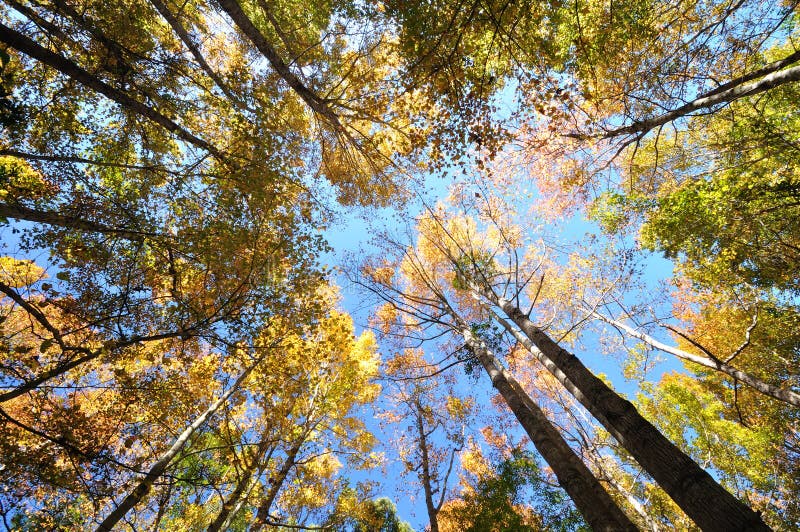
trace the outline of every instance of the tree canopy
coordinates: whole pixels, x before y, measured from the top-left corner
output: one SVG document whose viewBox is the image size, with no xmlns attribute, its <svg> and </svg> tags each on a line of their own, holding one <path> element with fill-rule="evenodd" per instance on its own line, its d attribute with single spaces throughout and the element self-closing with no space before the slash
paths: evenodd
<svg viewBox="0 0 800 532">
<path fill-rule="evenodd" d="M 800 527 L 800 298 L 800 136 L 797 4 L 791 0 L 463 2 L 450 0 L 319 1 L 271 0 L 4 0 L 0 6 L 0 490 L 0 527 L 9 530 L 349 530 L 354 531 L 467 530 L 792 530 Z"/>
</svg>

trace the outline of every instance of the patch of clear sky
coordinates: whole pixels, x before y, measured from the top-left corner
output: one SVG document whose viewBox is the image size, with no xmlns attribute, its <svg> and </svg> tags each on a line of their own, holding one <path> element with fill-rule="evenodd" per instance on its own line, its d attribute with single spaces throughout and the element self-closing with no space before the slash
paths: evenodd
<svg viewBox="0 0 800 532">
<path fill-rule="evenodd" d="M 432 206 L 447 197 L 451 186 L 461 178 L 461 169 L 457 167 L 443 176 L 431 176 L 425 179 L 424 190 L 416 192 L 416 199 L 405 204 L 402 209 L 371 209 L 341 210 L 342 215 L 322 232 L 334 250 L 322 257 L 322 261 L 332 266 L 350 263 L 382 253 L 375 241 L 383 231 L 401 236 L 408 228 L 413 231 L 414 219 L 423 212 L 425 205 Z M 415 499 L 411 500 L 408 494 L 408 483 L 416 481 L 413 471 L 406 479 L 401 477 L 402 465 L 391 456 L 390 439 L 395 428 L 383 429 L 369 412 L 365 411 L 365 422 L 382 443 L 387 454 L 386 476 L 382 479 L 370 478 L 381 482 L 380 496 L 386 496 L 396 503 L 399 516 L 411 523 L 416 530 L 422 530 L 428 525 L 421 485 Z M 623 375 L 624 352 L 604 355 L 600 342 L 600 334 L 589 328 L 583 333 L 580 342 L 569 347 L 591 370 L 608 378 L 615 390 L 631 399 L 641 391 L 641 381 L 627 378 Z M 659 285 L 670 280 L 673 270 L 673 263 L 653 253 L 643 255 L 637 262 L 641 272 L 638 291 L 624 294 L 622 299 L 626 304 L 660 294 Z M 357 287 L 350 283 L 345 275 L 338 273 L 335 278 L 341 289 L 341 306 L 353 316 L 358 335 L 367 328 L 370 317 L 375 311 L 375 301 Z M 559 225 L 558 241 L 577 242 L 591 235 L 603 236 L 599 225 L 586 218 L 580 211 Z M 674 357 L 650 351 L 649 357 L 655 361 L 642 380 L 656 384 L 666 372 L 684 371 L 681 363 Z M 494 392 L 487 381 L 480 379 L 476 382 L 461 375 L 457 382 L 485 404 Z M 516 86 L 509 84 L 498 98 L 500 112 L 506 119 L 514 114 Z M 654 304 L 661 307 L 659 316 L 664 316 L 664 310 L 669 310 L 669 300 L 655 300 Z M 518 199 L 525 202 L 537 201 L 536 195 L 525 192 Z M 452 476 L 447 489 L 458 491 L 457 476 Z M 353 481 L 369 479 L 369 475 L 360 473 L 353 476 Z M 634 237 L 628 236 L 624 247 L 635 247 Z M 458 366 L 448 370 L 463 373 L 463 369 Z M 632 346 L 637 342 L 627 339 L 626 346 Z M 489 415 L 494 411 L 493 406 L 484 410 Z M 389 406 L 380 402 L 378 408 Z"/>
<path fill-rule="evenodd" d="M 340 218 L 323 233 L 335 251 L 323 256 L 323 261 L 333 266 L 381 253 L 375 242 L 379 231 L 402 234 L 406 227 L 413 229 L 413 219 L 424 211 L 420 200 L 405 205 L 405 212 L 387 209 L 352 211 Z M 415 480 L 413 475 L 404 480 L 400 475 L 403 466 L 397 462 L 393 464 L 388 444 L 394 429 L 384 429 L 372 417 L 371 412 L 365 411 L 367 425 L 384 445 L 387 452 L 387 470 L 385 479 L 374 479 L 382 482 L 381 496 L 390 497 L 397 505 L 399 515 L 410 522 L 417 530 L 424 530 L 427 520 L 421 488 L 413 502 L 400 488 Z M 624 378 L 621 357 L 602 353 L 597 332 L 585 332 L 579 343 L 570 348 L 591 370 L 608 378 L 616 390 L 632 399 L 640 390 L 638 381 Z M 376 307 L 373 299 L 348 281 L 345 275 L 340 273 L 335 276 L 342 295 L 341 306 L 354 317 L 357 334 L 365 330 Z M 644 291 L 655 291 L 660 283 L 669 279 L 672 274 L 672 263 L 651 253 L 644 258 L 642 284 Z M 588 234 L 601 235 L 601 230 L 597 225 L 578 213 L 564 223 L 560 235 L 566 241 L 578 241 Z M 454 174 L 446 177 L 432 177 L 426 181 L 425 204 L 432 205 L 448 196 L 450 185 L 455 182 Z M 664 359 L 644 375 L 648 382 L 657 382 L 665 372 L 682 370 L 682 366 L 674 357 L 660 356 Z M 469 388 L 468 392 L 478 395 L 481 401 L 487 401 L 494 392 L 486 379 L 470 380 L 461 375 L 458 380 L 461 386 Z M 453 477 L 448 488 L 457 490 L 457 477 Z M 370 476 L 358 474 L 353 480 L 364 480 Z M 448 370 L 463 373 L 463 369 L 458 366 Z M 646 296 L 650 294 L 633 294 L 627 297 Z M 627 345 L 631 346 L 635 343 L 628 340 Z M 388 406 L 380 403 L 378 408 Z M 384 358 L 390 353 L 383 352 Z"/>
</svg>

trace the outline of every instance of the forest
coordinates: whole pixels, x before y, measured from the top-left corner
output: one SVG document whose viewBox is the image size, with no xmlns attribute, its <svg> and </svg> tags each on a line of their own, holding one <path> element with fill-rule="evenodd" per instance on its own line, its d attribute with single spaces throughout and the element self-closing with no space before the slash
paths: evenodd
<svg viewBox="0 0 800 532">
<path fill-rule="evenodd" d="M 800 529 L 800 37 L 797 0 L 0 0 L 0 531 L 210 531 L 478 532 L 670 530 L 743 531 Z"/>
</svg>

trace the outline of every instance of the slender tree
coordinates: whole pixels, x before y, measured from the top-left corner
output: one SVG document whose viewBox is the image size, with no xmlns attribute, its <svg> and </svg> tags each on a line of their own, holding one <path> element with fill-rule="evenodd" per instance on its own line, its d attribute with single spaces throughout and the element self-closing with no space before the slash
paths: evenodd
<svg viewBox="0 0 800 532">
<path fill-rule="evenodd" d="M 464 318 L 454 311 L 438 277 L 448 275 L 455 289 L 464 293 L 458 298 L 470 312 L 487 313 L 536 356 L 539 360 L 617 440 L 699 526 L 715 530 L 730 529 L 767 528 L 758 515 L 734 497 L 644 418 L 629 401 L 622 398 L 584 366 L 576 357 L 561 347 L 531 321 L 518 305 L 502 295 L 510 288 L 518 299 L 525 286 L 514 286 L 517 280 L 531 278 L 535 273 L 520 271 L 519 255 L 512 249 L 508 250 L 509 262 L 505 271 L 494 259 L 503 249 L 486 248 L 475 233 L 475 224 L 465 219 L 449 219 L 441 212 L 430 212 L 419 224 L 419 252 L 401 245 L 401 252 L 413 261 L 416 274 L 424 280 L 425 296 L 417 296 L 395 304 L 413 317 L 431 315 L 427 319 L 439 322 L 446 316 Z M 492 314 L 491 308 L 506 316 L 516 327 Z M 508 228 L 497 225 L 497 233 L 501 235 L 513 234 Z M 432 311 L 417 310 L 429 304 Z M 506 245 L 513 244 L 513 240 L 506 240 Z M 501 287 L 499 295 L 495 286 Z"/>
<path fill-rule="evenodd" d="M 568 445 L 539 408 L 504 369 L 468 324 L 465 317 L 456 312 L 444 294 L 446 290 L 432 274 L 429 264 L 424 261 L 425 251 L 417 253 L 413 250 L 403 248 L 406 260 L 402 268 L 409 277 L 406 289 L 391 282 L 391 277 L 385 269 L 366 268 L 366 279 L 374 284 L 367 284 L 379 297 L 402 312 L 407 312 L 411 320 L 420 320 L 407 325 L 412 328 L 427 324 L 436 324 L 462 338 L 469 351 L 473 354 L 548 464 L 554 471 L 561 484 L 576 504 L 579 510 L 593 527 L 605 530 L 636 528 L 614 502 L 586 466 Z"/>
<path fill-rule="evenodd" d="M 237 392 L 245 381 L 253 371 L 270 353 L 270 349 L 264 349 L 255 361 L 248 365 L 232 385 L 215 401 L 204 411 L 194 419 L 192 423 L 176 438 L 168 450 L 159 457 L 146 473 L 144 477 L 126 497 L 105 518 L 97 527 L 97 531 L 111 531 L 120 520 L 147 495 L 155 481 L 164 474 L 170 464 L 187 444 L 196 431 L 228 401 L 233 394 Z"/>
<path fill-rule="evenodd" d="M 426 363 L 422 351 L 415 349 L 405 349 L 386 362 L 386 377 L 392 384 L 391 405 L 380 417 L 391 426 L 400 425 L 399 436 L 392 441 L 405 466 L 404 474 L 415 474 L 423 493 L 430 529 L 438 531 L 438 515 L 452 487 L 456 455 L 463 448 L 465 425 L 469 423 L 473 401 L 456 393 L 452 386 L 452 380 L 435 364 Z"/>
</svg>

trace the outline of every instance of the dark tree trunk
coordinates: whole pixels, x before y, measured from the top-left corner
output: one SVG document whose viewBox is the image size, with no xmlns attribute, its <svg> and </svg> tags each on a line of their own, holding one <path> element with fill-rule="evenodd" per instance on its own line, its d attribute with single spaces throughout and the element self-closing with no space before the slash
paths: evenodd
<svg viewBox="0 0 800 532">
<path fill-rule="evenodd" d="M 554 472 L 560 484 L 566 491 L 591 528 L 596 531 L 636 531 L 636 527 L 615 503 L 589 469 L 570 447 L 538 406 L 534 403 L 517 382 L 506 373 L 481 341 L 476 338 L 469 329 L 465 328 L 461 331 L 467 345 L 487 372 L 492 382 L 527 433 L 538 451 Z"/>
<path fill-rule="evenodd" d="M 278 472 L 270 478 L 270 486 L 263 500 L 257 510 L 255 522 L 252 527 L 252 530 L 260 530 L 267 522 L 269 518 L 269 511 L 277 496 L 282 485 L 285 481 L 292 469 L 296 464 L 295 460 L 306 438 L 302 437 L 295 441 L 289 450 L 283 464 Z"/>
<path fill-rule="evenodd" d="M 689 517 L 705 531 L 728 532 L 750 530 L 769 530 L 758 514 L 733 496 L 687 455 L 672 443 L 637 411 L 633 404 L 621 397 L 583 365 L 579 359 L 562 348 L 531 322 L 525 314 L 512 303 L 484 290 L 483 295 L 502 310 L 519 328 L 524 336 L 503 320 L 499 320 L 522 344 L 538 357 L 540 361 L 593 415 L 655 480 Z"/>
<path fill-rule="evenodd" d="M 233 518 L 241 500 L 246 494 L 258 476 L 261 467 L 268 462 L 274 448 L 271 449 L 266 458 L 264 456 L 269 446 L 275 444 L 265 437 L 260 443 L 253 458 L 252 462 L 243 474 L 240 480 L 231 494 L 228 499 L 223 501 L 222 509 L 210 526 L 208 527 L 207 532 L 218 532 L 228 525 Z"/>
<path fill-rule="evenodd" d="M 112 227 L 76 216 L 65 214 L 59 212 L 39 210 L 15 204 L 0 203 L 0 217 L 22 220 L 82 231 L 115 235 L 127 240 L 139 241 L 146 237 L 156 237 L 156 234 L 124 228 L 118 228 Z"/>
<path fill-rule="evenodd" d="M 236 0 L 217 0 L 218 4 L 228 15 L 235 24 L 248 38 L 264 56 L 279 75 L 306 103 L 313 111 L 327 120 L 330 124 L 339 128 L 340 124 L 337 116 L 326 102 L 305 85 L 299 77 L 290 69 L 267 39 L 248 17 Z"/>
<path fill-rule="evenodd" d="M 414 406 L 416 410 L 416 415 L 417 427 L 419 438 L 419 447 L 421 455 L 422 475 L 422 480 L 425 496 L 426 507 L 429 518 L 430 528 L 431 532 L 439 532 L 437 516 L 438 511 L 434 503 L 433 494 L 432 481 L 430 471 L 430 462 L 428 452 L 427 435 L 425 431 L 424 422 L 422 412 L 422 407 L 418 401 Z"/>
<path fill-rule="evenodd" d="M 0 41 L 17 50 L 55 69 L 85 86 L 105 96 L 128 110 L 147 118 L 160 125 L 181 139 L 199 148 L 205 150 L 219 159 L 224 159 L 221 152 L 212 145 L 189 132 L 172 120 L 155 110 L 136 100 L 124 92 L 108 84 L 90 73 L 68 59 L 45 48 L 26 36 L 5 25 L 0 22 Z"/>
</svg>

